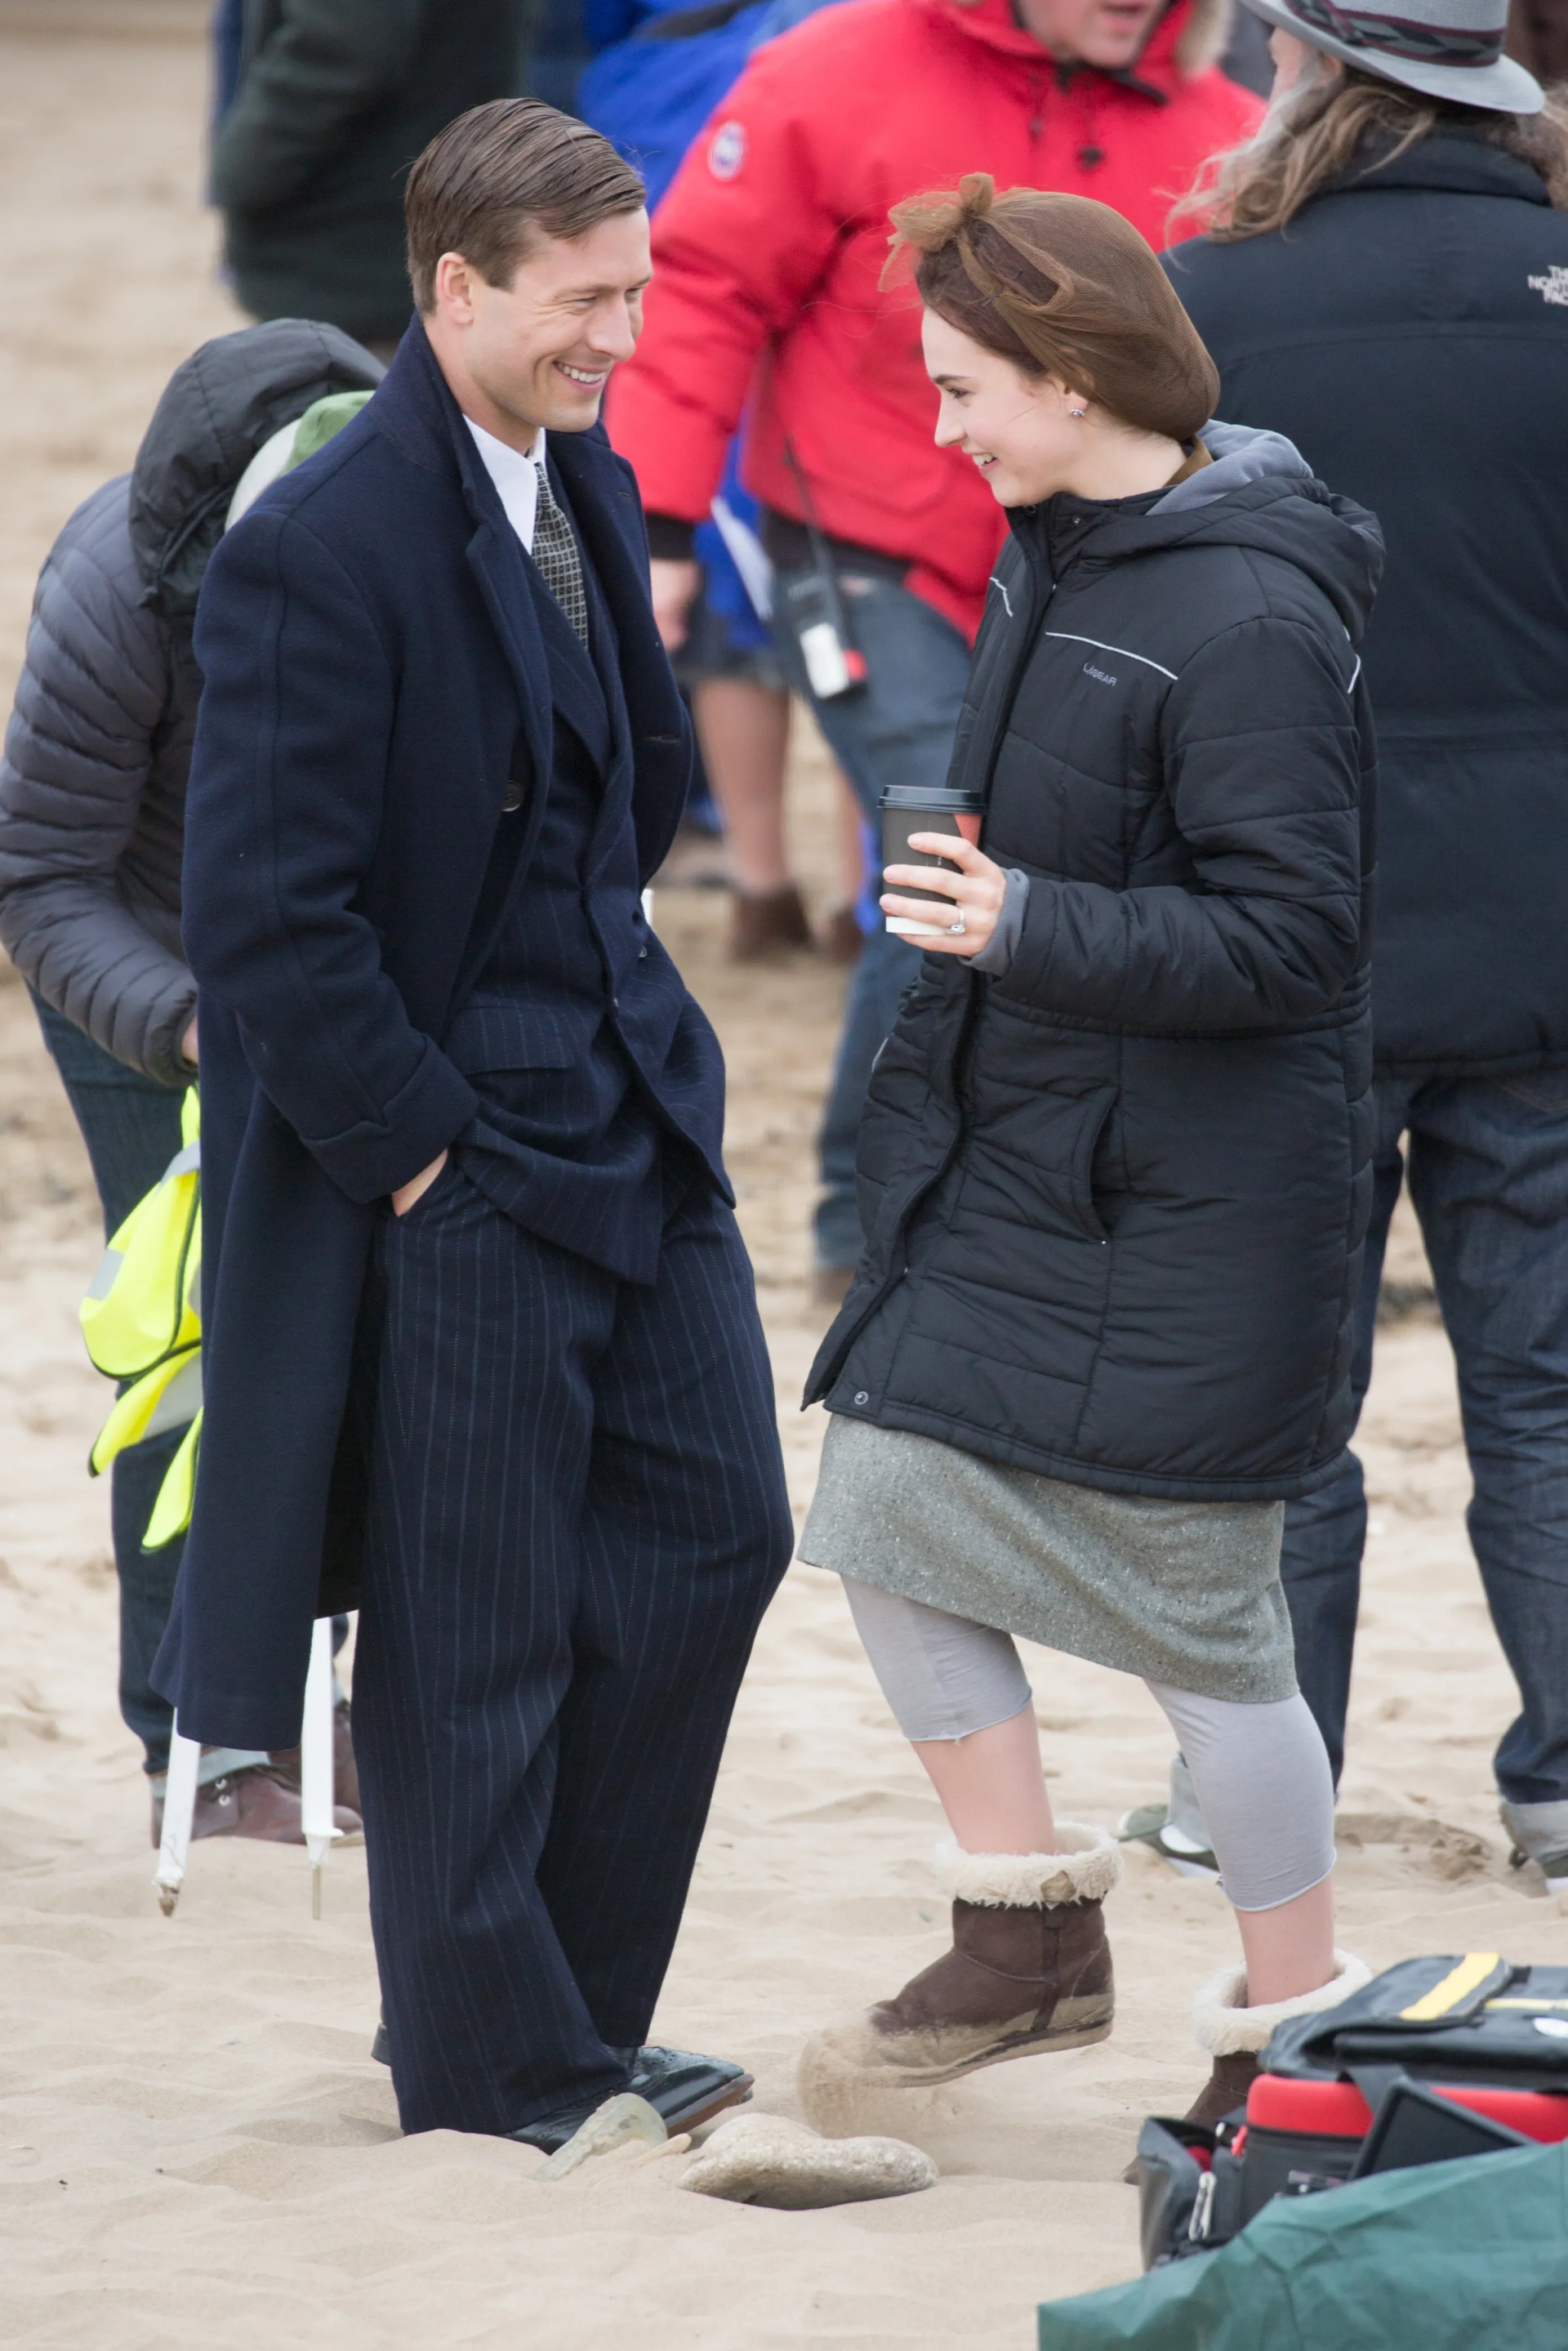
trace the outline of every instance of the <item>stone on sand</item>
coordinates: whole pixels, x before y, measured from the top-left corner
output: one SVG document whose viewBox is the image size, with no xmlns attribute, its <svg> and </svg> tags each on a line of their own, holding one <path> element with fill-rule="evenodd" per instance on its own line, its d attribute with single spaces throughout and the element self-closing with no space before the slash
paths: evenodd
<svg viewBox="0 0 1568 2351">
<path fill-rule="evenodd" d="M 780 2116 L 761 2114 L 738 2117 L 720 2126 L 682 2176 L 679 2185 L 696 2193 L 776 2210 L 809 2210 L 912 2193 L 934 2185 L 939 2176 L 936 2164 L 919 2148 L 894 2138 L 874 2137 L 826 2141 L 803 2125 Z"/>
</svg>

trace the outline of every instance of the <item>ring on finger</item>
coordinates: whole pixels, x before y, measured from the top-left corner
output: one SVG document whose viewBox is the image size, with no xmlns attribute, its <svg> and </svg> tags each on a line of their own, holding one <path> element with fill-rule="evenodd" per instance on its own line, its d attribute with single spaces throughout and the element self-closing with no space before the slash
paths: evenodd
<svg viewBox="0 0 1568 2351">
<path fill-rule="evenodd" d="M 965 916 L 961 909 L 955 921 L 947 927 L 950 935 L 964 935 L 966 928 Z"/>
</svg>

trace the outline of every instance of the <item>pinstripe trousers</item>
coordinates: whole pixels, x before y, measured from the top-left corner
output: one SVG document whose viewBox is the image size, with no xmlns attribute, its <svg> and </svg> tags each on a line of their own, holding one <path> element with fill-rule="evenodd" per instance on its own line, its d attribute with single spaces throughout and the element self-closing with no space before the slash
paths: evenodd
<svg viewBox="0 0 1568 2351">
<path fill-rule="evenodd" d="M 374 1932 L 402 2126 L 505 2133 L 583 2096 L 624 2086 L 623 2050 L 643 2043 L 673 1944 L 734 1699 L 760 1618 L 793 1548 L 771 1384 L 750 1266 L 731 1211 L 698 1182 L 666 1225 L 657 1281 L 634 1285 L 528 1232 L 491 1206 L 454 1157 L 406 1218 L 380 1220 L 354 1387 L 368 1465 L 367 1540 L 353 1696 Z"/>
</svg>

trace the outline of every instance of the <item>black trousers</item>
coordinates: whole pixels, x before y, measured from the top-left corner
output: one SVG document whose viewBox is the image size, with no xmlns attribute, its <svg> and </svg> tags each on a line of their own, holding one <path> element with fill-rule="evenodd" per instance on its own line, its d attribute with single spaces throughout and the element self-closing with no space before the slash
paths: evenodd
<svg viewBox="0 0 1568 2351">
<path fill-rule="evenodd" d="M 747 1258 L 731 1212 L 696 1184 L 666 1227 L 657 1283 L 632 1285 L 530 1234 L 503 1216 L 452 1163 L 404 1219 L 381 1218 L 356 1389 L 370 1455 L 368 1540 L 353 1698 L 376 1942 L 402 2126 L 503 2133 L 625 2078 L 610 2050 L 643 2043 L 672 1949 L 733 1703 L 759 1621 L 793 1548 L 769 1370 Z"/>
<path fill-rule="evenodd" d="M 151 1189 L 181 1146 L 182 1089 L 163 1086 L 119 1061 L 35 993 L 34 1000 L 47 1045 L 55 1060 L 86 1145 L 109 1238 L 141 1197 Z M 119 1703 L 123 1720 L 143 1744 L 147 1773 L 161 1774 L 167 1769 L 173 1710 L 151 1685 L 151 1666 L 166 1628 L 183 1549 L 182 1536 L 151 1553 L 140 1545 L 165 1476 L 186 1432 L 178 1428 L 130 1448 L 116 1458 L 111 1470 L 111 1527 L 119 1596 Z"/>
</svg>

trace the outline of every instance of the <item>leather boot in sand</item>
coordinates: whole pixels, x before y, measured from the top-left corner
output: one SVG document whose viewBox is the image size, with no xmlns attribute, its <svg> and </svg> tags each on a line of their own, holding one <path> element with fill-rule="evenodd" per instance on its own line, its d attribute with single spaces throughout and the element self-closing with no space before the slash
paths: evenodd
<svg viewBox="0 0 1568 2351">
<path fill-rule="evenodd" d="M 1101 1904 L 1120 1874 L 1120 1851 L 1109 1834 L 1062 1822 L 1060 1852 L 1044 1855 L 992 1855 L 962 1853 L 950 1839 L 938 1848 L 938 1865 L 952 1899 L 953 1948 L 890 1998 L 851 2023 L 815 2035 L 802 2056 L 802 2085 L 812 2111 L 810 2085 L 837 2070 L 891 2088 L 935 2086 L 1009 2059 L 1083 2046 L 1108 2037 L 1114 2011 L 1113 1971 Z"/>
<path fill-rule="evenodd" d="M 1211 2128 L 1235 2109 L 1245 2105 L 1248 2093 L 1260 2070 L 1262 2054 L 1276 2026 L 1289 2019 L 1331 2010 L 1371 1980 L 1369 1969 L 1352 1955 L 1335 1950 L 1334 1977 L 1322 1988 L 1284 2001 L 1251 2007 L 1246 2004 L 1246 1974 L 1243 1966 L 1223 1970 L 1203 1985 L 1194 2001 L 1194 2021 L 1199 2045 L 1211 2057 L 1211 2074 L 1184 2119 Z"/>
</svg>

